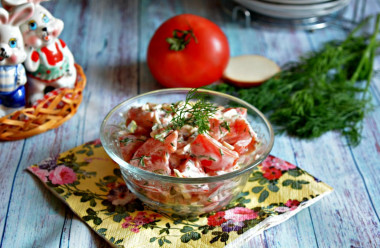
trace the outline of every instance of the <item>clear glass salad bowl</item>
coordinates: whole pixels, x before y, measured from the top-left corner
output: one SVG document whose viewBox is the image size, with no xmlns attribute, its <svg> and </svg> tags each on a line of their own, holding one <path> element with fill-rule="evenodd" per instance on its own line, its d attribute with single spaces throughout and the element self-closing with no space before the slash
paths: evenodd
<svg viewBox="0 0 380 248">
<path fill-rule="evenodd" d="M 259 143 L 256 150 L 245 161 L 247 162 L 239 169 L 222 175 L 206 177 L 190 178 L 184 178 L 162 175 L 147 171 L 131 165 L 124 160 L 120 150 L 118 136 L 125 128 L 125 114 L 132 106 L 140 106 L 146 103 L 172 103 L 185 100 L 187 94 L 190 89 L 186 88 L 173 88 L 169 89 L 157 90 L 136 96 L 121 103 L 112 109 L 107 115 L 102 123 L 100 131 L 100 138 L 106 152 L 120 167 L 124 179 L 130 191 L 152 209 L 167 213 L 173 213 L 179 215 L 197 215 L 213 211 L 217 211 L 224 207 L 236 198 L 243 189 L 253 168 L 262 162 L 268 155 L 272 148 L 274 140 L 274 134 L 270 123 L 260 111 L 246 102 L 232 96 L 214 91 L 198 90 L 208 95 L 208 101 L 224 107 L 242 107 L 247 109 L 247 117 L 248 121 L 257 135 L 257 139 Z"/>
</svg>

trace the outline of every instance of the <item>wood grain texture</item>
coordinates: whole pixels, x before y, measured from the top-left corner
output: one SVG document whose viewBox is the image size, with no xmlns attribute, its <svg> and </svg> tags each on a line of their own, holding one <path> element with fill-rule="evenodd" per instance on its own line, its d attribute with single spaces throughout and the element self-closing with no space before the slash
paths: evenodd
<svg viewBox="0 0 380 248">
<path fill-rule="evenodd" d="M 93 247 L 102 248 L 109 247 L 105 241 L 92 231 L 33 177 L 24 170 L 27 166 L 86 142 L 99 137 L 99 127 L 105 115 L 118 103 L 140 93 L 162 88 L 151 75 L 146 63 L 146 51 L 151 37 L 160 24 L 172 16 L 183 13 L 191 13 L 206 17 L 220 26 L 228 37 L 232 56 L 244 54 L 259 54 L 274 60 L 280 65 L 296 60 L 306 52 L 319 49 L 323 42 L 335 39 L 343 39 L 348 32 L 335 26 L 311 32 L 289 28 L 280 28 L 254 23 L 248 27 L 232 21 L 230 16 L 222 9 L 221 2 L 216 0 L 175 1 L 125 0 L 60 0 L 43 3 L 54 15 L 64 21 L 65 28 L 61 36 L 73 53 L 76 60 L 84 69 L 88 79 L 82 104 L 77 114 L 59 128 L 25 140 L 0 143 L 0 248 L 17 247 L 23 248 L 36 247 Z M 332 131 L 317 139 L 306 141 L 284 136 L 277 136 L 272 154 L 297 165 L 334 187 L 334 192 L 314 205 L 281 224 L 268 230 L 240 246 L 245 248 L 252 247 L 380 247 L 380 147 L 380 73 L 377 73 L 372 83 L 371 88 L 375 110 L 369 114 L 363 123 L 363 140 L 358 147 L 348 146 L 345 138 Z M 365 16 L 380 12 L 380 0 L 367 0 Z M 353 1 L 345 13 L 345 18 L 351 18 L 354 11 Z M 374 68 L 380 71 L 380 58 L 376 57 Z"/>
</svg>

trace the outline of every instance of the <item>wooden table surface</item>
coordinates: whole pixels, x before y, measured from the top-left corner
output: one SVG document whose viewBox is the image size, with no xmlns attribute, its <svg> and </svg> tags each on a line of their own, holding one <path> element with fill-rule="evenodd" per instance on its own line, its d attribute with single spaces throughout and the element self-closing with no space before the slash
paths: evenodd
<svg viewBox="0 0 380 248">
<path fill-rule="evenodd" d="M 156 28 L 165 20 L 179 13 L 191 13 L 206 17 L 220 26 L 228 37 L 232 56 L 244 54 L 260 54 L 272 59 L 280 65 L 297 59 L 308 51 L 318 49 L 323 42 L 333 39 L 343 39 L 348 33 L 338 26 L 333 26 L 312 32 L 297 29 L 253 24 L 248 27 L 233 20 L 221 7 L 220 1 L 212 0 L 173 1 L 125 0 L 61 0 L 43 3 L 54 15 L 64 21 L 65 27 L 61 37 L 71 49 L 77 62 L 84 68 L 88 81 L 83 100 L 78 112 L 74 117 L 58 128 L 28 139 L 11 142 L 0 142 L 0 248 L 59 247 L 108 247 L 105 241 L 92 231 L 36 179 L 25 171 L 26 167 L 86 142 L 99 138 L 99 129 L 102 119 L 111 108 L 123 100 L 147 91 L 162 88 L 152 77 L 146 64 L 147 45 Z M 364 121 L 363 140 L 357 148 L 347 145 L 347 139 L 334 132 L 330 132 L 315 140 L 306 141 L 277 135 L 272 154 L 296 164 L 335 188 L 333 193 L 285 222 L 253 238 L 242 247 L 380 247 L 380 77 L 377 73 L 371 85 L 375 109 Z M 365 15 L 380 13 L 380 0 L 367 0 Z M 344 16 L 352 19 L 354 4 L 352 1 Z M 375 69 L 380 70 L 380 57 L 375 62 Z"/>
</svg>

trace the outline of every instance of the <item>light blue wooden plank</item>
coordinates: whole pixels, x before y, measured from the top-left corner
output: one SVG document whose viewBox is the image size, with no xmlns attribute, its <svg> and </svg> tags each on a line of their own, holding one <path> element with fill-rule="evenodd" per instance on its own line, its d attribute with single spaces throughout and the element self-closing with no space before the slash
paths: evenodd
<svg viewBox="0 0 380 248">
<path fill-rule="evenodd" d="M 380 141 L 379 137 L 380 129 L 380 107 L 377 107 L 375 111 L 364 121 L 363 140 L 361 144 L 358 147 L 352 148 L 351 152 L 352 151 L 357 167 L 366 186 L 366 190 L 371 198 L 372 204 L 375 212 L 376 210 L 377 219 L 379 219 L 380 203 L 380 187 L 378 182 L 380 181 Z"/>
<path fill-rule="evenodd" d="M 5 234 L 4 231 L 7 220 L 9 209 L 9 201 L 12 197 L 10 191 L 11 193 L 14 183 L 14 177 L 18 169 L 20 157 L 24 150 L 24 146 L 25 142 L 23 140 L 15 142 L 4 142 L 0 143 L 0 166 L 1 170 L 0 177 L 0 199 L 2 199 L 0 202 L 0 244 L 1 244 Z"/>
<path fill-rule="evenodd" d="M 140 16 L 139 19 L 139 62 L 139 93 L 142 93 L 158 89 L 163 88 L 153 77 L 150 71 L 146 62 L 147 51 L 149 43 L 156 29 L 165 21 L 171 17 L 180 13 L 177 11 L 176 2 L 162 1 L 156 2 L 158 1 L 144 0 L 140 0 L 139 3 Z"/>
<path fill-rule="evenodd" d="M 137 8 L 136 1 L 119 1 L 118 4 L 111 5 L 106 1 L 100 1 L 98 2 L 92 2 L 88 7 L 90 16 L 95 17 L 86 25 L 89 25 L 89 30 L 101 30 L 98 32 L 91 32 L 88 34 L 90 42 L 85 49 L 88 53 L 88 60 L 91 61 L 86 71 L 88 78 L 88 86 L 87 90 L 90 94 L 86 108 L 86 112 L 84 118 L 89 121 L 84 122 L 85 135 L 84 140 L 87 141 L 99 137 L 99 131 L 100 125 L 106 114 L 115 106 L 122 101 L 137 94 L 137 72 L 138 68 L 137 59 L 137 48 L 138 30 L 136 13 Z"/>
<path fill-rule="evenodd" d="M 312 174 L 331 185 L 334 189 L 334 193 L 321 200 L 319 204 L 311 207 L 310 209 L 317 237 L 319 247 L 346 247 L 351 246 L 370 247 L 371 244 L 379 242 L 379 231 L 378 227 L 379 223 L 371 207 L 370 200 L 366 192 L 364 184 L 357 170 L 352 157 L 348 149 L 339 136 L 335 133 L 328 133 L 317 140 L 313 142 L 309 141 L 297 141 L 293 142 L 294 149 L 298 151 L 297 156 L 298 164 L 307 170 Z M 321 146 L 316 146 L 314 142 L 318 142 Z"/>
<path fill-rule="evenodd" d="M 363 138 L 360 145 L 356 147 L 350 147 L 357 169 L 361 176 L 366 186 L 366 190 L 371 198 L 372 205 L 377 216 L 378 221 L 379 220 L 380 208 L 380 186 L 378 182 L 380 181 L 380 135 L 379 137 L 380 129 L 380 99 L 378 94 L 380 87 L 380 77 L 375 77 L 372 81 L 371 91 L 373 96 L 373 104 L 375 107 L 374 111 L 370 113 L 364 121 L 362 134 Z M 378 63 L 376 64 L 380 65 L 380 58 L 377 58 Z M 375 70 L 380 67 L 375 66 Z"/>
<path fill-rule="evenodd" d="M 64 208 L 62 208 L 62 203 L 57 200 L 51 193 L 42 186 L 40 182 L 23 170 L 30 164 L 32 160 L 47 156 L 44 151 L 38 150 L 38 148 L 33 142 L 26 142 L 24 150 L 24 155 L 21 161 L 15 177 L 11 193 L 9 210 L 7 214 L 4 236 L 2 242 L 2 247 L 46 247 L 45 244 L 51 247 L 58 247 L 59 239 L 49 239 L 50 234 L 54 235 L 61 232 L 63 222 Z M 40 136 L 40 143 L 43 139 L 43 136 Z"/>
</svg>

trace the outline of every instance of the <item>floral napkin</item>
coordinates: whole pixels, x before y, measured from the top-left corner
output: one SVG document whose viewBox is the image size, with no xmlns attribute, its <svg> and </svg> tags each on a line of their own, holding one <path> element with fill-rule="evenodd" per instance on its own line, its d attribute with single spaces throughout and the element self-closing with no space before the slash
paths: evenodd
<svg viewBox="0 0 380 248">
<path fill-rule="evenodd" d="M 244 190 L 235 201 L 221 211 L 209 213 L 197 217 L 183 218 L 174 215 L 168 216 L 149 209 L 129 191 L 123 180 L 118 166 L 105 152 L 99 140 L 79 146 L 61 154 L 57 157 L 47 159 L 38 164 L 30 166 L 28 170 L 38 177 L 44 184 L 64 202 L 86 223 L 114 247 L 216 247 L 233 246 L 251 238 L 272 226 L 279 224 L 303 209 L 314 203 L 333 190 L 332 188 L 296 166 L 273 156 L 269 156 L 261 165 L 254 169 Z"/>
</svg>

